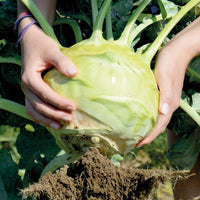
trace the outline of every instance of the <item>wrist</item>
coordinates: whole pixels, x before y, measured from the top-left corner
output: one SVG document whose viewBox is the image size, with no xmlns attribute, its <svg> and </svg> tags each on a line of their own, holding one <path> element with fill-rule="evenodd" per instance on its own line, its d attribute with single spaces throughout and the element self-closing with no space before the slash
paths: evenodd
<svg viewBox="0 0 200 200">
<path fill-rule="evenodd" d="M 18 46 L 18 44 L 22 41 L 26 34 L 32 26 L 37 25 L 38 25 L 38 23 L 35 19 L 34 20 L 31 16 L 32 15 L 28 16 L 26 14 L 26 17 L 21 19 L 19 19 L 21 20 L 16 22 L 18 22 L 17 26 L 19 33 L 18 31 L 17 43 L 16 41 L 16 46 Z M 30 17 L 32 18 L 28 19 L 25 19 L 27 20 L 24 19 L 28 17 Z M 18 28 L 18 23 L 19 25 L 21 21 L 21 24 Z"/>
<path fill-rule="evenodd" d="M 28 11 L 24 11 L 26 12 L 23 12 L 19 15 L 14 24 L 14 28 L 13 26 L 15 32 L 18 32 L 18 27 L 20 23 L 24 18 L 28 17 L 32 17 L 32 16 Z"/>
<path fill-rule="evenodd" d="M 184 35 L 183 35 L 176 38 L 176 37 L 171 40 L 167 45 L 163 47 L 161 51 L 163 51 L 166 53 L 170 54 L 172 59 L 176 59 L 176 61 L 179 61 L 186 64 L 190 64 L 188 63 L 196 56 L 200 54 L 200 39 L 194 36 L 193 38 L 188 37 L 184 37 Z"/>
<path fill-rule="evenodd" d="M 34 43 L 32 42 L 36 36 L 36 39 L 38 36 L 38 38 L 41 36 L 37 35 L 43 33 L 42 29 L 39 27 L 37 23 L 33 17 L 27 17 L 27 18 L 22 19 L 19 25 L 18 32 L 19 33 L 18 36 L 18 41 L 19 39 L 19 35 L 22 31 L 26 29 L 26 33 L 25 31 L 21 39 L 20 40 L 21 47 L 22 47 L 27 44 Z"/>
<path fill-rule="evenodd" d="M 35 20 L 32 16 L 28 16 L 30 17 L 23 18 L 19 23 L 18 26 L 18 31 L 17 29 L 18 33 L 29 24 Z"/>
<path fill-rule="evenodd" d="M 182 58 L 189 61 L 195 57 L 195 56 L 200 55 L 200 39 L 199 35 L 200 29 L 200 17 L 198 18 L 184 29 L 173 38 L 166 46 L 167 49 L 169 49 L 169 51 L 172 51 L 172 54 L 177 54 Z"/>
</svg>

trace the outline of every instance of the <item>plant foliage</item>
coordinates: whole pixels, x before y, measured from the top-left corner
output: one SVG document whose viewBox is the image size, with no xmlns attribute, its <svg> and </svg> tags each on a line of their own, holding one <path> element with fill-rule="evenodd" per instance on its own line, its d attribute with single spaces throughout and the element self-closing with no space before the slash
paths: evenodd
<svg viewBox="0 0 200 200">
<path fill-rule="evenodd" d="M 1 146 L 0 153 L 0 199 L 7 199 L 11 200 L 20 199 L 19 190 L 31 183 L 39 179 L 41 172 L 48 163 L 60 152 L 60 148 L 56 145 L 55 140 L 44 127 L 37 125 L 30 121 L 0 108 L 0 142 Z M 17 13 L 15 0 L 0 0 L 0 98 L 11 100 L 23 105 L 24 103 L 24 96 L 20 87 L 20 64 L 20 48 L 15 45 L 16 39 L 16 35 L 13 31 L 13 26 Z M 56 35 L 63 46 L 70 46 L 83 39 L 87 38 L 91 35 L 93 22 L 92 17 L 91 5 L 89 0 L 79 1 L 65 1 L 59 0 L 54 29 Z M 143 53 L 147 49 L 149 44 L 156 38 L 170 18 L 188 1 L 170 0 L 172 1 L 160 0 L 158 1 L 152 1 L 145 9 L 138 19 L 134 28 L 140 32 L 132 42 L 132 46 L 135 52 Z M 198 126 L 182 109 L 178 109 L 174 114 L 170 123 L 169 128 L 181 135 L 181 139 L 173 145 L 169 152 L 169 158 L 174 167 L 185 168 L 191 169 L 199 152 L 200 138 L 199 130 Z M 200 57 L 196 57 L 189 65 L 186 75 L 182 98 L 198 113 L 200 113 L 199 97 L 200 87 L 200 71 L 199 69 Z M 113 0 L 111 8 L 111 17 L 113 28 L 113 38 L 118 38 L 130 17 L 131 11 L 137 8 L 141 1 L 133 0 Z M 166 165 L 166 145 L 159 145 L 166 142 L 164 138 L 159 138 L 150 146 L 144 148 L 146 152 L 152 159 L 151 167 L 163 166 L 163 154 L 165 157 L 164 165 Z M 177 33 L 196 18 L 198 14 L 198 9 L 193 9 L 179 22 L 165 40 L 163 45 Z M 152 155 L 152 149 L 160 149 L 157 155 Z M 98 4 L 99 9 L 104 1 L 100 0 Z M 155 162 L 159 156 L 160 162 Z M 103 28 L 106 29 L 105 23 Z M 159 16 L 159 20 L 155 20 Z M 142 29 L 145 25 L 145 30 Z"/>
</svg>

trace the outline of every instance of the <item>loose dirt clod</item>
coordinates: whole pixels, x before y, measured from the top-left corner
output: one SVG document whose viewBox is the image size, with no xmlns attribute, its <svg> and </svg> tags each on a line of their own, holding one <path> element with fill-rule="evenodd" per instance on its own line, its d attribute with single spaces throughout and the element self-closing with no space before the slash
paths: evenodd
<svg viewBox="0 0 200 200">
<path fill-rule="evenodd" d="M 179 178 L 187 178 L 187 174 L 180 172 L 176 172 L 160 170 L 149 170 L 128 168 L 115 166 L 108 158 L 101 155 L 96 148 L 91 148 L 83 155 L 81 160 L 76 162 L 71 168 L 66 166 L 58 171 L 54 174 L 48 173 L 37 183 L 22 191 L 23 199 L 30 197 L 34 197 L 38 200 L 63 200 L 67 199 L 74 200 L 133 200 L 141 199 L 145 200 L 149 195 L 157 189 L 159 185 L 164 183 L 169 180 Z"/>
</svg>

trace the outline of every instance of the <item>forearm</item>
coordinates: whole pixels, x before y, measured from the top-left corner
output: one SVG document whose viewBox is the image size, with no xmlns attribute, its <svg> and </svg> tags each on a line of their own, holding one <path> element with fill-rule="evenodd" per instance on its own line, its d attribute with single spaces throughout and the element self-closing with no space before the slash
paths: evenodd
<svg viewBox="0 0 200 200">
<path fill-rule="evenodd" d="M 55 17 L 56 8 L 57 0 L 35 0 L 35 3 L 48 22 L 52 25 Z M 25 48 L 27 52 L 27 49 L 29 49 L 25 47 L 29 47 L 34 43 L 32 42 L 33 38 L 44 37 L 44 32 L 35 24 L 33 24 L 26 33 L 20 41 L 22 50 L 22 56 Z M 20 21 L 18 28 L 18 33 L 35 19 L 32 17 L 27 17 Z M 22 13 L 28 11 L 28 10 L 22 2 L 21 0 L 17 0 L 18 8 L 18 16 Z"/>
<path fill-rule="evenodd" d="M 52 25 L 55 17 L 56 6 L 57 4 L 57 0 L 35 0 L 35 3 L 38 7 L 44 16 L 51 25 Z M 17 1 L 18 5 L 18 16 L 23 12 L 27 11 L 27 9 L 20 0 Z"/>
<path fill-rule="evenodd" d="M 199 35 L 200 31 L 200 17 L 198 18 L 184 29 L 173 38 L 166 46 L 169 52 L 170 49 L 177 55 L 181 56 L 186 62 L 190 62 L 191 59 L 198 55 L 200 55 L 200 39 Z"/>
</svg>

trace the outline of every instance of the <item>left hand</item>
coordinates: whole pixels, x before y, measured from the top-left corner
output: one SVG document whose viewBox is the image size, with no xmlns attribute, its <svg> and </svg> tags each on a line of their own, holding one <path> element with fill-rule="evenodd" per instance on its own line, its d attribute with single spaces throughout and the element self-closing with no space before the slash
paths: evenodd
<svg viewBox="0 0 200 200">
<path fill-rule="evenodd" d="M 185 73 L 186 68 L 188 64 L 188 61 L 184 59 L 184 57 L 180 55 L 180 50 L 179 52 L 176 48 L 172 49 L 170 45 L 161 49 L 158 54 L 156 61 L 155 72 L 155 76 L 160 93 L 159 114 L 156 126 L 154 128 L 149 134 L 149 135 L 137 143 L 135 147 L 141 147 L 152 142 L 156 137 L 164 131 L 168 124 L 174 111 L 179 107 L 183 84 Z"/>
<path fill-rule="evenodd" d="M 149 134 L 149 135 L 137 143 L 135 147 L 140 147 L 150 143 L 160 134 L 164 131 L 168 124 L 170 120 L 173 113 L 179 106 L 185 74 L 186 69 L 189 63 L 195 56 L 200 55 L 200 39 L 199 35 L 200 29 L 200 17 L 199 17 L 180 32 L 166 45 L 159 51 L 156 61 L 155 70 L 155 76 L 160 92 L 159 114 L 158 118 L 157 123 L 154 128 Z"/>
</svg>

